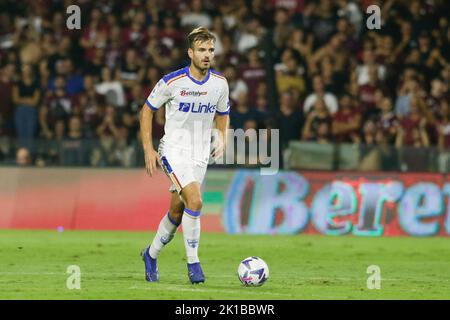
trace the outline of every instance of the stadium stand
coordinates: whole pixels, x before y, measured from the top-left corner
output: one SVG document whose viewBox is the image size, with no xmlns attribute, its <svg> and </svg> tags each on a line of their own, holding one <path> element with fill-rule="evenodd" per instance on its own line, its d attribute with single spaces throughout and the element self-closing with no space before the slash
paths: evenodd
<svg viewBox="0 0 450 320">
<path fill-rule="evenodd" d="M 66 8 L 71 1 L 33 0 L 0 2 L 0 163 L 14 165 L 19 157 L 29 154 L 22 163 L 39 166 L 69 165 L 74 166 L 143 166 L 143 159 L 138 132 L 138 113 L 147 96 L 160 77 L 187 64 L 185 36 L 191 28 L 200 25 L 208 26 L 217 37 L 215 67 L 229 78 L 232 103 L 231 124 L 233 128 L 279 128 L 285 163 L 291 168 L 429 171 L 447 172 L 450 167 L 450 41 L 449 2 L 444 0 L 333 1 L 329 0 L 232 0 L 228 1 L 134 0 L 79 0 L 82 17 L 82 30 L 67 30 L 66 25 Z M 367 5 L 377 4 L 381 7 L 382 25 L 378 31 L 366 28 Z M 156 112 L 154 138 L 159 139 L 163 134 L 164 110 Z M 302 158 L 300 153 L 314 151 L 312 155 Z"/>
</svg>

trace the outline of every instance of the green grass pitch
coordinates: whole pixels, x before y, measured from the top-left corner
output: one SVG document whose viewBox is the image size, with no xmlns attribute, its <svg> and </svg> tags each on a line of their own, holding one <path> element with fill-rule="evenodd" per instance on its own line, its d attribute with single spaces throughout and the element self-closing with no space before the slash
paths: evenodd
<svg viewBox="0 0 450 320">
<path fill-rule="evenodd" d="M 401 238 L 334 237 L 305 235 L 283 236 L 262 236 L 215 234 L 201 234 L 200 256 L 206 277 L 206 283 L 194 286 L 188 281 L 181 233 L 162 251 L 159 261 L 160 283 L 147 283 L 144 278 L 144 266 L 140 256 L 140 250 L 150 242 L 154 233 L 126 232 L 58 231 L 22 231 L 0 230 L 0 299 L 223 299 L 264 300 L 287 299 L 450 299 L 450 238 Z M 263 258 L 269 264 L 270 274 L 269 281 L 261 287 L 242 287 L 236 274 L 239 261 L 251 255 Z M 81 290 L 69 290 L 66 286 L 68 265 L 78 265 L 81 270 Z M 378 265 L 381 270 L 381 289 L 367 289 L 367 269 L 369 265 Z"/>
</svg>

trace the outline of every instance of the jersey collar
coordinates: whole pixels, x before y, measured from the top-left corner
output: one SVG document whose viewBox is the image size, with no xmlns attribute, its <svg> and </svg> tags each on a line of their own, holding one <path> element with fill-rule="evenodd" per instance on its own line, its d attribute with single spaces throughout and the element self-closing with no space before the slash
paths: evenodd
<svg viewBox="0 0 450 320">
<path fill-rule="evenodd" d="M 189 66 L 187 66 L 186 68 L 185 66 L 186 73 L 189 78 L 195 83 L 199 85 L 201 85 L 207 82 L 210 77 L 210 70 L 209 68 L 206 76 L 204 80 L 200 81 L 197 80 L 190 75 Z"/>
</svg>

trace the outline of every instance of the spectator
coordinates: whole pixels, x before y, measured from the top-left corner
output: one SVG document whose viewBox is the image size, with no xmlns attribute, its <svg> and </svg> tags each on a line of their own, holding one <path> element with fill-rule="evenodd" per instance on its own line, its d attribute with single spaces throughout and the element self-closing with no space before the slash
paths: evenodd
<svg viewBox="0 0 450 320">
<path fill-rule="evenodd" d="M 406 80 L 401 87 L 399 91 L 397 96 L 397 100 L 395 106 L 395 111 L 398 117 L 404 117 L 410 113 L 411 105 L 411 101 L 414 95 L 419 89 L 419 85 L 417 79 L 413 79 L 409 80 Z"/>
<path fill-rule="evenodd" d="M 280 100 L 280 110 L 277 116 L 277 120 L 280 131 L 280 141 L 282 149 L 288 145 L 289 141 L 298 140 L 301 138 L 302 116 L 298 108 L 295 103 L 294 96 L 290 91 L 286 91 L 281 93 Z"/>
<path fill-rule="evenodd" d="M 12 136 L 14 127 L 13 114 L 13 98 L 12 93 L 13 85 L 14 65 L 9 64 L 0 69 L 0 132 L 0 136 Z"/>
<path fill-rule="evenodd" d="M 417 99 L 413 98 L 411 105 L 411 110 L 409 114 L 405 117 L 400 120 L 400 126 L 397 135 L 396 146 L 401 147 L 405 145 L 408 146 L 420 147 L 424 146 L 425 147 L 429 145 L 429 140 L 428 135 L 426 131 L 426 120 L 423 116 L 419 109 Z"/>
<path fill-rule="evenodd" d="M 249 51 L 247 55 L 248 59 L 248 64 L 241 67 L 239 71 L 240 77 L 246 84 L 248 88 L 249 100 L 254 102 L 256 99 L 256 93 L 260 84 L 264 82 L 266 75 L 266 71 L 261 62 L 259 55 L 258 49 L 254 48 Z"/>
<path fill-rule="evenodd" d="M 440 110 L 440 106 L 442 102 L 446 100 L 448 93 L 448 85 L 446 85 L 442 79 L 438 78 L 434 78 L 431 82 L 430 94 L 427 96 L 426 101 L 427 108 L 435 117 L 439 115 Z"/>
<path fill-rule="evenodd" d="M 313 32 L 316 39 L 319 45 L 323 45 L 330 37 L 334 33 L 336 29 L 336 24 L 337 18 L 336 11 L 331 0 L 320 0 L 318 4 L 313 7 L 312 15 L 310 17 L 306 16 L 305 19 L 305 25 L 310 28 Z"/>
<path fill-rule="evenodd" d="M 239 33 L 237 43 L 237 51 L 241 54 L 245 54 L 251 49 L 259 46 L 263 36 L 265 32 L 264 28 L 262 27 L 256 17 L 251 17 L 244 21 L 244 25 Z"/>
<path fill-rule="evenodd" d="M 163 28 L 159 32 L 158 37 L 163 45 L 170 49 L 173 49 L 183 44 L 184 38 L 183 34 L 177 26 L 177 20 L 175 16 L 171 13 L 167 13 L 163 19 Z"/>
<path fill-rule="evenodd" d="M 142 85 L 138 84 L 135 84 L 132 88 L 129 97 L 128 101 L 129 101 L 128 105 L 128 109 L 132 112 L 136 114 L 137 114 L 145 103 L 147 98 L 148 94 L 145 94 L 143 90 Z"/>
<path fill-rule="evenodd" d="M 123 53 L 122 47 L 121 34 L 121 28 L 117 25 L 113 25 L 110 34 L 109 41 L 105 50 L 104 51 L 105 55 L 104 56 L 104 62 L 109 69 L 114 69 L 118 67 L 120 63 L 120 59 Z M 100 57 L 96 54 L 96 58 Z M 94 65 L 96 63 L 94 57 Z"/>
<path fill-rule="evenodd" d="M 362 86 L 366 84 L 370 81 L 369 74 L 369 69 L 375 69 L 378 74 L 378 79 L 382 81 L 384 80 L 386 74 L 386 70 L 385 66 L 377 63 L 375 53 L 373 49 L 365 49 L 363 53 L 363 64 L 357 67 L 356 72 L 358 85 Z"/>
<path fill-rule="evenodd" d="M 91 155 L 91 166 L 107 166 L 115 164 L 115 157 L 114 153 L 115 141 L 119 134 L 118 127 L 116 123 L 116 113 L 115 108 L 111 106 L 107 106 L 105 114 L 103 121 L 97 128 L 96 132 L 99 139 L 98 144 L 94 149 Z"/>
<path fill-rule="evenodd" d="M 438 158 L 438 167 L 440 172 L 444 173 L 448 173 L 450 170 L 450 107 L 448 101 L 443 100 L 441 103 L 440 116 L 441 116 L 436 129 L 438 134 L 438 149 L 439 153 Z"/>
<path fill-rule="evenodd" d="M 94 52 L 93 58 L 94 59 L 85 61 L 84 68 L 83 66 L 83 71 L 84 75 L 89 75 L 93 76 L 96 80 L 100 79 L 105 60 L 106 52 L 104 48 L 96 48 Z M 115 62 L 111 62 L 108 64 L 115 64 Z"/>
<path fill-rule="evenodd" d="M 329 112 L 327 108 L 324 100 L 320 98 L 316 100 L 312 110 L 307 114 L 304 129 L 303 127 L 302 139 L 308 141 L 314 141 L 318 142 L 327 143 L 330 141 L 332 119 Z"/>
<path fill-rule="evenodd" d="M 96 48 L 106 48 L 107 44 L 107 38 L 108 38 L 106 26 L 102 24 L 101 19 L 102 19 L 102 15 L 101 11 L 97 8 L 93 8 L 91 12 L 90 17 L 89 23 L 87 27 L 83 28 L 83 32 L 82 36 L 80 40 L 80 45 L 84 50 L 84 58 L 88 61 L 92 61 L 95 55 Z"/>
<path fill-rule="evenodd" d="M 121 81 L 123 86 L 127 89 L 131 88 L 134 84 L 142 81 L 144 76 L 144 71 L 140 68 L 141 64 L 137 55 L 136 49 L 130 47 L 126 52 L 124 61 L 121 66 L 117 71 L 116 78 Z"/>
<path fill-rule="evenodd" d="M 327 109 L 330 114 L 334 114 L 338 109 L 338 103 L 335 95 L 329 92 L 325 92 L 324 84 L 322 79 L 320 75 L 315 75 L 313 78 L 313 85 L 314 93 L 312 93 L 306 97 L 303 107 L 303 111 L 305 114 L 309 112 L 319 99 L 323 99 L 324 102 Z"/>
<path fill-rule="evenodd" d="M 126 127 L 123 126 L 118 128 L 116 140 L 114 148 L 114 164 L 124 167 L 128 167 L 132 166 L 133 162 L 134 154 L 135 152 L 133 147 L 129 145 L 129 133 Z"/>
<path fill-rule="evenodd" d="M 313 44 L 313 36 L 304 29 L 297 28 L 293 30 L 288 39 L 286 45 L 287 47 L 296 51 L 303 59 L 307 59 L 311 56 L 312 52 Z"/>
<path fill-rule="evenodd" d="M 103 67 L 101 73 L 101 81 L 99 84 L 95 85 L 95 89 L 97 93 L 105 96 L 107 103 L 113 106 L 118 107 L 124 107 L 126 103 L 124 90 L 121 82 L 116 80 L 112 78 L 113 74 L 112 70 L 107 67 Z"/>
<path fill-rule="evenodd" d="M 65 87 L 67 86 L 63 77 L 60 76 L 55 79 L 55 88 L 54 92 L 47 92 L 47 96 L 44 101 L 44 103 L 40 110 L 40 124 L 43 131 L 44 135 L 48 137 L 52 135 L 51 131 L 54 129 L 54 125 L 56 121 L 61 119 L 66 121 L 70 115 L 72 111 L 73 100 L 67 93 Z"/>
<path fill-rule="evenodd" d="M 215 45 L 215 56 L 219 56 L 223 54 L 223 48 L 222 39 L 226 32 L 223 19 L 221 16 L 215 16 L 213 19 L 213 23 L 212 27 L 211 32 L 215 37 L 216 38 Z"/>
<path fill-rule="evenodd" d="M 410 112 L 407 116 L 400 120 L 400 125 L 397 132 L 396 143 L 396 147 L 400 148 L 401 168 L 403 171 L 410 170 L 414 171 L 423 170 L 426 168 L 428 161 L 428 153 L 420 149 L 422 149 L 429 146 L 429 137 L 426 128 L 426 121 L 419 109 L 417 99 L 412 99 Z"/>
<path fill-rule="evenodd" d="M 26 64 L 22 66 L 20 79 L 18 83 L 14 85 L 12 98 L 15 105 L 15 127 L 20 146 L 25 147 L 29 150 L 33 150 L 33 142 L 38 130 L 38 105 L 40 98 L 40 94 L 39 85 L 33 75 L 32 65 Z"/>
<path fill-rule="evenodd" d="M 16 164 L 20 166 L 27 166 L 31 164 L 32 162 L 31 156 L 29 151 L 25 148 L 20 148 L 17 150 L 16 157 Z"/>
<path fill-rule="evenodd" d="M 339 0 L 338 3 L 339 9 L 337 14 L 341 17 L 345 17 L 351 24 L 357 36 L 360 35 L 361 29 L 362 29 L 362 25 L 363 15 L 362 15 L 360 7 L 355 3 L 349 0 Z"/>
<path fill-rule="evenodd" d="M 278 91 L 281 92 L 291 90 L 295 92 L 295 97 L 298 98 L 303 97 L 306 91 L 304 79 L 299 75 L 299 68 L 297 60 L 293 57 L 289 58 L 285 61 L 285 70 L 281 70 L 277 72 L 276 76 L 277 86 Z"/>
<path fill-rule="evenodd" d="M 124 28 L 122 35 L 122 41 L 125 47 L 136 47 L 140 45 L 144 41 L 145 35 L 145 21 L 146 19 L 145 12 L 138 10 L 134 15 L 129 26 Z"/>
<path fill-rule="evenodd" d="M 374 66 L 368 67 L 368 74 L 369 80 L 366 84 L 359 86 L 359 100 L 361 101 L 361 105 L 363 109 L 366 118 L 378 113 L 378 111 L 376 108 L 375 93 L 378 87 L 380 89 L 380 84 L 378 80 L 378 75 L 377 70 Z"/>
<path fill-rule="evenodd" d="M 86 165 L 85 156 L 84 144 L 82 128 L 82 123 L 81 119 L 77 116 L 72 116 L 69 120 L 68 130 L 67 135 L 62 142 L 60 151 L 62 164 L 68 166 L 75 166 Z"/>
<path fill-rule="evenodd" d="M 397 134 L 399 123 L 397 118 L 393 111 L 392 101 L 389 97 L 385 97 L 381 100 L 380 107 L 380 114 L 377 120 L 376 124 L 377 128 L 381 131 L 387 142 L 392 145 L 394 145 Z"/>
<path fill-rule="evenodd" d="M 57 64 L 61 61 L 67 58 L 71 58 L 71 51 L 73 50 L 71 40 L 69 36 L 64 36 L 60 41 L 56 41 L 56 52 L 52 54 L 48 57 L 47 62 L 48 69 L 51 75 L 54 76 L 56 75 L 57 71 L 56 72 Z"/>
<path fill-rule="evenodd" d="M 243 60 L 242 55 L 233 48 L 232 37 L 228 34 L 224 34 L 221 40 L 222 44 L 222 53 L 216 56 L 216 61 L 218 66 L 222 67 L 222 68 L 229 65 L 233 65 L 236 69 L 241 62 Z"/>
<path fill-rule="evenodd" d="M 181 14 L 181 19 L 180 23 L 182 27 L 192 28 L 203 26 L 210 29 L 212 22 L 211 18 L 203 9 L 202 0 L 191 0 L 191 11 L 186 11 Z"/>
<path fill-rule="evenodd" d="M 79 74 L 75 73 L 74 65 L 71 59 L 67 58 L 58 61 L 56 68 L 56 76 L 63 77 L 65 80 L 65 92 L 70 96 L 74 96 L 82 92 L 84 88 L 83 87 L 83 77 Z M 54 92 L 55 88 L 55 78 L 51 79 L 49 85 L 49 90 Z"/>
<path fill-rule="evenodd" d="M 292 25 L 290 23 L 289 14 L 287 8 L 280 7 L 275 10 L 274 16 L 274 20 L 275 24 L 273 32 L 273 42 L 276 47 L 279 48 L 283 47 L 287 41 L 293 29 Z"/>
<path fill-rule="evenodd" d="M 254 124 L 259 122 L 259 115 L 254 107 L 250 107 L 248 103 L 248 96 L 246 92 L 243 92 L 238 96 L 235 107 L 231 109 L 230 118 L 230 127 L 234 129 L 244 129 L 247 127 L 255 127 Z"/>
<path fill-rule="evenodd" d="M 105 101 L 109 96 L 104 97 L 96 91 L 94 83 L 94 78 L 90 76 L 86 76 L 84 80 L 84 85 L 85 91 L 78 97 L 78 101 L 80 105 L 82 111 L 82 115 L 83 129 L 86 138 L 94 138 L 96 134 L 96 130 L 97 126 L 101 123 L 101 119 L 103 116 L 103 112 Z"/>
<path fill-rule="evenodd" d="M 361 126 L 362 118 L 361 112 L 354 104 L 349 94 L 345 94 L 340 98 L 339 105 L 339 110 L 333 115 L 332 126 L 332 131 L 335 141 L 339 143 L 360 143 L 359 130 Z"/>
<path fill-rule="evenodd" d="M 230 95 L 229 94 L 231 101 L 232 99 L 233 105 L 238 99 L 239 95 L 243 93 L 247 94 L 248 92 L 248 88 L 245 82 L 241 79 L 237 77 L 237 72 L 234 66 L 233 65 L 229 65 L 224 68 L 223 73 L 224 77 L 226 78 L 228 82 Z"/>
</svg>

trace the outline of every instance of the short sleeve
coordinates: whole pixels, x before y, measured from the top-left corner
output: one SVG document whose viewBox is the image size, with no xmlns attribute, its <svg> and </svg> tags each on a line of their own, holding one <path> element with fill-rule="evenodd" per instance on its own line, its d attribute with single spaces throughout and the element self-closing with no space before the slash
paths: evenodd
<svg viewBox="0 0 450 320">
<path fill-rule="evenodd" d="M 154 111 L 158 110 L 161 106 L 165 104 L 170 98 L 170 94 L 169 89 L 167 85 L 163 79 L 161 79 L 156 85 L 148 97 L 146 101 L 147 106 Z"/>
<path fill-rule="evenodd" d="M 230 112 L 229 92 L 229 90 L 228 83 L 226 83 L 222 94 L 219 99 L 217 107 L 216 112 L 218 115 L 228 115 Z"/>
</svg>

